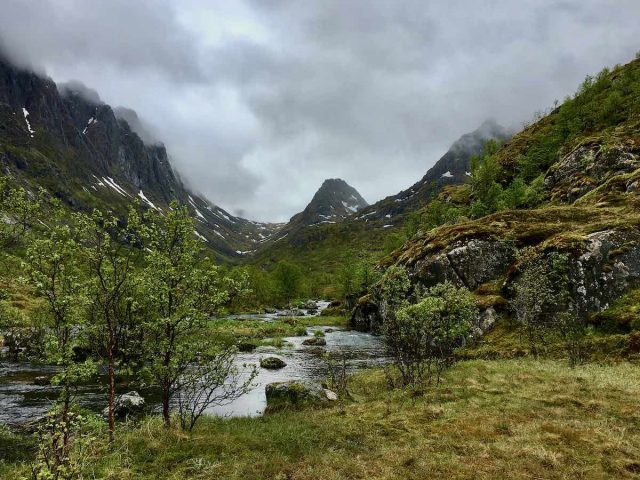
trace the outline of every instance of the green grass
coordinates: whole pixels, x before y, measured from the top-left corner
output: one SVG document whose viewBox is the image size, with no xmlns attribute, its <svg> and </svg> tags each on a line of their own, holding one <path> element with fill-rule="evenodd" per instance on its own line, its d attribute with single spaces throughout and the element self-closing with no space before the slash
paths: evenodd
<svg viewBox="0 0 640 480">
<path fill-rule="evenodd" d="M 269 321 L 226 319 L 212 320 L 203 334 L 223 343 L 237 343 L 238 341 L 251 343 L 257 346 L 262 345 L 283 346 L 282 337 L 303 336 L 307 334 L 307 327 L 316 326 L 348 327 L 349 323 L 348 317 L 340 316 L 319 316 L 315 317 L 285 318 Z"/>
<path fill-rule="evenodd" d="M 571 370 L 561 361 L 516 360 L 462 362 L 446 373 L 443 385 L 412 393 L 387 390 L 383 374 L 377 370 L 361 373 L 350 382 L 355 402 L 325 409 L 283 412 L 260 418 L 223 420 L 206 418 L 191 435 L 175 429 L 165 430 L 156 418 L 144 421 L 139 427 L 121 426 L 115 446 L 108 448 L 103 441 L 96 443 L 88 456 L 87 478 L 136 479 L 203 479 L 214 478 L 237 479 L 271 478 L 290 479 L 394 479 L 453 478 L 498 479 L 507 478 L 574 479 L 635 478 L 640 472 L 640 377 L 637 365 L 626 363 L 607 365 L 591 364 Z M 27 466 L 16 460 L 0 466 L 1 478 L 16 478 L 27 472 Z"/>
</svg>

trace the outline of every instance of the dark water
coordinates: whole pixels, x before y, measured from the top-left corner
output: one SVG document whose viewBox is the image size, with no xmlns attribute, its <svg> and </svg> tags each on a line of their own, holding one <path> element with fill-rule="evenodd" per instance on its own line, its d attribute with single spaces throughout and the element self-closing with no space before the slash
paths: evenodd
<svg viewBox="0 0 640 480">
<path fill-rule="evenodd" d="M 324 380 L 327 376 L 327 368 L 318 348 L 301 345 L 307 337 L 287 337 L 284 348 L 262 347 L 251 353 L 239 354 L 237 360 L 238 367 L 242 369 L 246 365 L 258 365 L 258 375 L 253 381 L 249 392 L 228 405 L 214 406 L 209 409 L 208 414 L 224 416 L 252 416 L 262 414 L 266 406 L 265 389 L 266 384 L 277 381 L 296 380 Z M 57 398 L 58 390 L 55 386 L 34 386 L 34 377 L 43 375 L 52 376 L 56 368 L 26 363 L 12 363 L 2 362 L 0 366 L 0 423 L 17 424 L 37 418 L 45 413 Z M 347 359 L 347 369 L 352 372 L 359 369 L 384 363 L 384 350 L 380 339 L 370 334 L 348 330 L 336 330 L 325 334 L 327 345 L 320 350 L 327 353 L 344 355 Z M 76 399 L 81 405 L 96 411 L 102 410 L 106 403 L 106 391 L 102 385 L 85 385 L 78 389 Z M 259 367 L 260 358 L 267 356 L 277 356 L 286 362 L 287 366 L 279 370 L 267 370 Z M 152 408 L 158 403 L 158 392 L 138 390 Z M 317 330 L 326 331 L 329 327 L 310 327 L 307 332 L 311 335 Z"/>
</svg>

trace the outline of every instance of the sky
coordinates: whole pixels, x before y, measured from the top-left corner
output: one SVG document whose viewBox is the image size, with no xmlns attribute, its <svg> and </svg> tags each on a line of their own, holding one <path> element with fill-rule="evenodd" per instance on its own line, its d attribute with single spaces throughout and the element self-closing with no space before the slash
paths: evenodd
<svg viewBox="0 0 640 480">
<path fill-rule="evenodd" d="M 457 138 L 492 117 L 506 127 L 515 128 L 573 92 L 586 75 L 632 59 L 640 48 L 640 0 L 306 0 L 0 0 L 0 40 L 14 61 L 45 73 L 58 82 L 78 80 L 97 91 L 106 104 L 133 108 L 167 148 L 175 170 L 189 187 L 230 212 L 255 220 L 283 221 L 304 208 L 325 178 L 343 178 L 371 203 L 408 187 L 426 172 Z"/>
</svg>

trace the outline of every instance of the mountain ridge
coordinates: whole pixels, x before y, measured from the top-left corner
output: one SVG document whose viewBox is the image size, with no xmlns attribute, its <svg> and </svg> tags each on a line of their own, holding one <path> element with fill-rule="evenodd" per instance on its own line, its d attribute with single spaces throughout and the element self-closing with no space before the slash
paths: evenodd
<svg viewBox="0 0 640 480">
<path fill-rule="evenodd" d="M 51 79 L 13 65 L 7 60 L 0 58 L 0 162 L 5 172 L 19 181 L 44 188 L 73 209 L 109 208 L 122 213 L 136 200 L 147 208 L 165 209 L 174 198 L 188 207 L 196 222 L 196 231 L 223 261 L 241 258 L 259 243 L 279 230 L 280 225 L 250 221 L 230 214 L 187 188 L 172 168 L 170 158 L 163 144 L 138 135 L 143 126 L 133 110 L 120 108 L 114 109 L 100 100 L 98 94 L 78 82 L 63 84 L 60 88 Z"/>
</svg>

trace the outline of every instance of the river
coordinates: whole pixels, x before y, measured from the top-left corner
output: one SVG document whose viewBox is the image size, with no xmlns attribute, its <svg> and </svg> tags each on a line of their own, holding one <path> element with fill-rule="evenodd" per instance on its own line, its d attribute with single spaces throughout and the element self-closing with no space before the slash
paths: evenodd
<svg viewBox="0 0 640 480">
<path fill-rule="evenodd" d="M 260 347 L 253 352 L 238 354 L 236 361 L 239 369 L 255 365 L 258 372 L 248 392 L 229 404 L 212 406 L 206 413 L 221 416 L 250 416 L 261 415 L 266 407 L 265 386 L 271 382 L 294 380 L 308 380 L 321 381 L 327 378 L 327 366 L 322 353 L 344 356 L 347 360 L 347 368 L 349 372 L 368 367 L 379 365 L 385 361 L 383 344 L 380 338 L 367 333 L 331 327 L 318 326 L 307 328 L 308 335 L 313 335 L 316 330 L 325 331 L 326 346 L 321 349 L 301 344 L 310 336 L 286 337 L 283 348 L 269 347 Z M 33 380 L 38 376 L 52 376 L 55 372 L 55 367 L 27 363 L 0 362 L 0 423 L 17 424 L 36 419 L 45 413 L 57 399 L 58 387 L 35 385 Z M 106 404 L 106 392 L 104 386 L 95 383 L 78 387 L 76 399 L 80 405 L 99 412 Z M 277 356 L 286 362 L 286 367 L 278 370 L 270 370 L 259 367 L 260 359 L 267 356 Z M 157 408 L 159 399 L 157 392 L 152 389 L 139 390 L 150 408 Z M 270 322 L 282 312 L 265 315 L 243 315 L 242 318 L 259 318 Z"/>
</svg>

